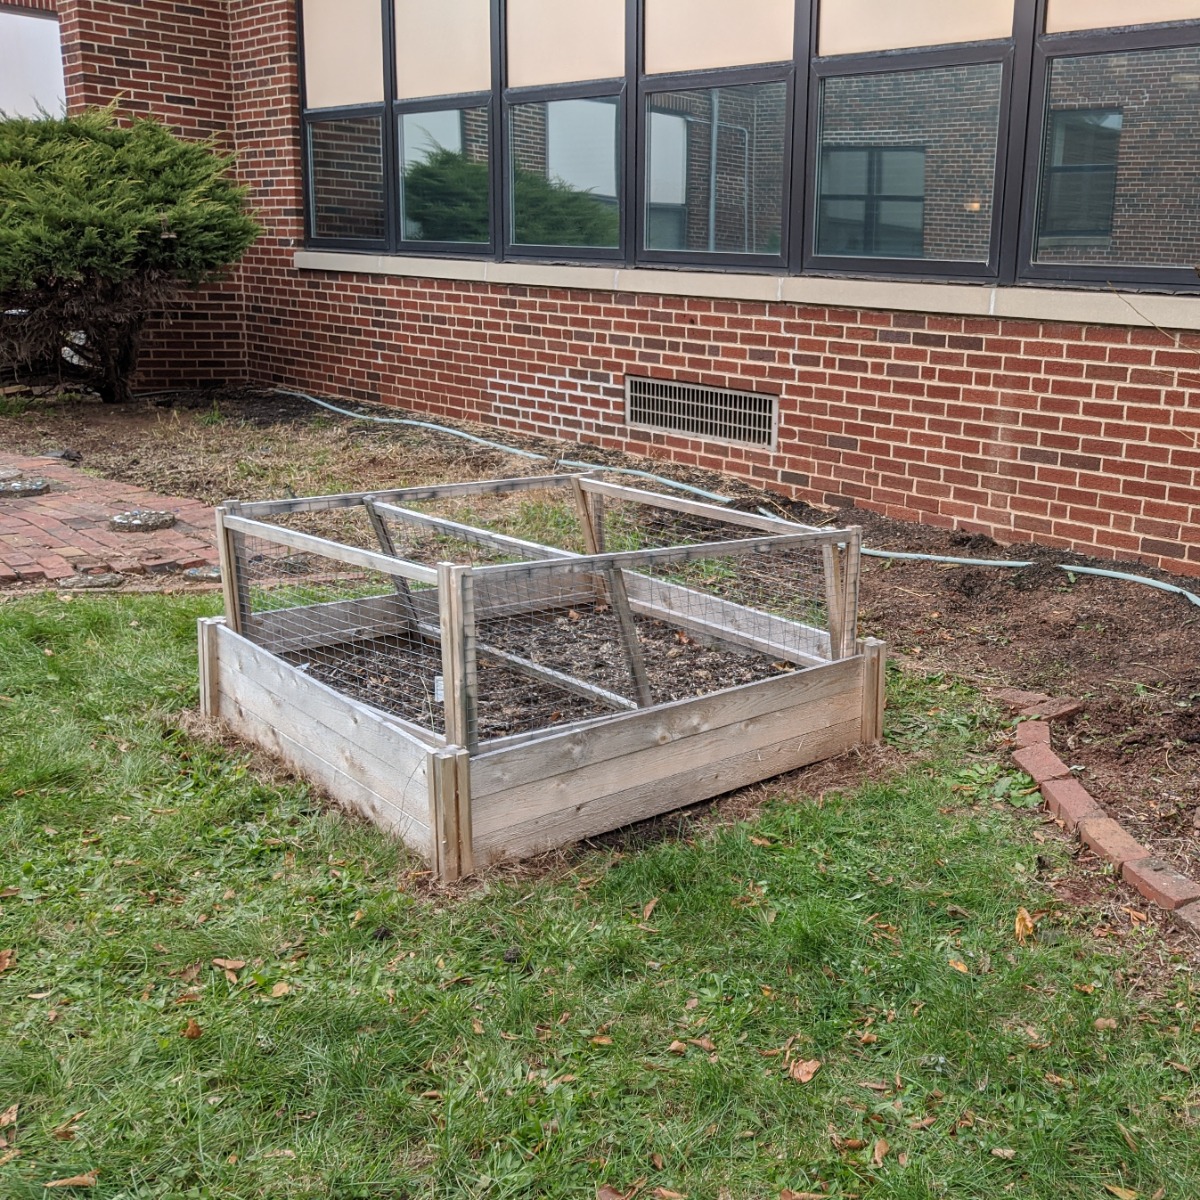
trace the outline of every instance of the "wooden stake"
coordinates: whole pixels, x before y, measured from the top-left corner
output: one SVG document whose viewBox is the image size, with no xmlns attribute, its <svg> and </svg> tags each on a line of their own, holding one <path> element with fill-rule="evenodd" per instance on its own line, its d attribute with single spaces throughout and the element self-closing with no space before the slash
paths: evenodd
<svg viewBox="0 0 1200 1200">
<path fill-rule="evenodd" d="M 473 750 L 477 748 L 477 676 L 472 567 L 441 562 L 437 568 L 438 578 L 445 734 L 447 742 Z"/>
<path fill-rule="evenodd" d="M 394 542 L 385 522 L 377 510 L 373 497 L 367 495 L 363 500 L 364 507 L 373 530 L 383 552 L 390 557 L 397 557 Z M 413 640 L 417 640 L 419 619 L 407 579 L 399 575 L 391 575 L 392 584 L 411 627 Z"/>
<path fill-rule="evenodd" d="M 229 627 L 236 633 L 243 633 L 243 614 L 240 600 L 244 590 L 244 581 L 239 578 L 232 531 L 226 526 L 226 516 L 236 516 L 239 508 L 238 501 L 230 501 L 216 508 L 217 534 L 217 543 L 226 621 Z"/>
<path fill-rule="evenodd" d="M 857 648 L 864 658 L 862 728 L 861 737 L 863 742 L 870 744 L 880 741 L 883 735 L 883 721 L 885 705 L 886 663 L 886 643 L 873 637 L 857 641 Z"/>
</svg>

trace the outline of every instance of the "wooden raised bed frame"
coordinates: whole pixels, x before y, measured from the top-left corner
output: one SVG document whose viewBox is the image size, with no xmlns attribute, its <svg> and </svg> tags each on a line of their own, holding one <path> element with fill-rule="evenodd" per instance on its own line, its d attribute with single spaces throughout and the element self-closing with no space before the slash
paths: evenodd
<svg viewBox="0 0 1200 1200">
<path fill-rule="evenodd" d="M 221 506 L 217 513 L 227 617 L 199 621 L 201 709 L 239 735 L 269 750 L 341 803 L 394 833 L 428 861 L 438 878 L 452 881 L 490 863 L 525 857 L 695 803 L 876 741 L 883 731 L 885 645 L 855 636 L 860 543 L 858 530 L 818 531 L 777 519 L 615 486 L 587 476 L 554 476 Z M 469 610 L 472 575 L 533 569 L 526 564 L 479 568 L 441 563 L 437 569 L 271 525 L 260 518 L 364 505 L 385 548 L 391 549 L 374 511 L 412 515 L 395 504 L 541 487 L 572 488 L 581 504 L 589 551 L 588 494 L 628 499 L 744 526 L 761 540 L 812 543 L 823 551 L 829 631 L 807 628 L 811 644 L 786 653 L 798 670 L 670 704 L 631 706 L 590 720 L 476 744 L 470 722 L 475 645 Z M 350 698 L 278 656 L 269 614 L 252 615 L 240 598 L 232 536 L 240 533 L 392 576 L 396 594 L 322 604 L 315 643 L 328 646 L 409 619 L 440 642 L 445 693 L 445 736 Z M 585 556 L 483 532 L 493 544 L 560 564 L 572 577 L 617 581 L 609 593 L 615 608 L 657 616 L 704 636 L 776 654 L 781 647 L 761 634 L 762 613 L 719 600 L 720 622 L 700 624 L 671 599 L 685 588 L 629 570 L 645 552 Z M 688 546 L 664 553 L 694 557 L 702 551 Z M 752 633 L 739 618 L 751 612 L 759 623 Z M 454 524 L 420 514 L 432 527 Z M 767 617 L 790 630 L 797 623 Z M 425 586 L 410 595 L 408 581 Z"/>
</svg>

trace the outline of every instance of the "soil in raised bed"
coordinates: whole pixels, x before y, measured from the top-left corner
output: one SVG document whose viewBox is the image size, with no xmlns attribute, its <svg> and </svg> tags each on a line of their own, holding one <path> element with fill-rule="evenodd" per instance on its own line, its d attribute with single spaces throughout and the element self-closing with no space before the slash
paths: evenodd
<svg viewBox="0 0 1200 1200">
<path fill-rule="evenodd" d="M 313 677 L 363 703 L 438 732 L 444 730 L 442 705 L 437 701 L 435 681 L 442 671 L 439 646 L 388 637 L 286 656 Z M 632 700 L 637 697 L 615 619 L 606 608 L 593 606 L 541 614 L 535 624 L 526 616 L 480 621 L 477 633 L 479 641 Z M 664 703 L 770 678 L 795 668 L 758 653 L 697 641 L 678 627 L 640 616 L 634 618 L 654 703 Z M 482 650 L 478 656 L 478 727 L 481 742 L 612 714 L 614 707 L 518 671 Z"/>
</svg>

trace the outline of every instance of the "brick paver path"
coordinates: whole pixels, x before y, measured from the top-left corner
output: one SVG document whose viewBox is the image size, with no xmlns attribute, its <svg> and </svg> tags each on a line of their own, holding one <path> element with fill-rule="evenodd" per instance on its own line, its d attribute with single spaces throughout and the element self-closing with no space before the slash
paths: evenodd
<svg viewBox="0 0 1200 1200">
<path fill-rule="evenodd" d="M 53 459 L 0 454 L 0 472 L 15 467 L 26 478 L 43 478 L 50 484 L 50 490 L 41 496 L 24 498 L 0 497 L 0 586 L 23 582 L 51 582 L 79 574 L 105 572 L 141 574 L 217 565 L 214 510 L 195 500 L 159 495 L 137 486 L 90 477 L 71 464 Z M 107 525 L 111 517 L 134 509 L 172 511 L 178 519 L 171 529 L 141 533 L 112 532 Z"/>
</svg>

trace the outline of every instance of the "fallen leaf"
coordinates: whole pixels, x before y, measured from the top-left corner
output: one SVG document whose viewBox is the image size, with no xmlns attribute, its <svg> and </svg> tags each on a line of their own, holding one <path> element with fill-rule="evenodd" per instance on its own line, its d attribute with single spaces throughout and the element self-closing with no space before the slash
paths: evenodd
<svg viewBox="0 0 1200 1200">
<path fill-rule="evenodd" d="M 967 965 L 960 960 L 952 959 L 949 962 L 950 967 L 961 973 L 969 974 L 969 969 Z"/>
<path fill-rule="evenodd" d="M 800 1192 L 785 1188 L 780 1192 L 780 1200 L 830 1200 L 826 1193 Z"/>
<path fill-rule="evenodd" d="M 820 1060 L 806 1060 L 793 1063 L 789 1073 L 792 1079 L 802 1084 L 806 1084 L 812 1080 L 821 1068 L 822 1064 Z"/>
<path fill-rule="evenodd" d="M 12 1149 L 0 1156 L 0 1168 L 19 1157 L 22 1152 L 16 1149 Z"/>
<path fill-rule="evenodd" d="M 654 897 L 645 905 L 642 911 L 642 920 L 648 920 L 654 911 L 659 902 L 659 897 Z"/>
<path fill-rule="evenodd" d="M 247 965 L 244 960 L 220 958 L 213 958 L 212 963 L 219 968 L 226 970 L 238 971 L 242 969 Z"/>
<path fill-rule="evenodd" d="M 932 1127 L 936 1122 L 938 1118 L 934 1114 L 920 1119 L 909 1122 L 909 1128 L 916 1129 L 926 1129 Z"/>
<path fill-rule="evenodd" d="M 51 1136 L 58 1140 L 69 1141 L 75 1140 L 76 1134 L 75 1124 L 85 1115 L 87 1110 L 82 1110 L 69 1117 L 56 1128 L 52 1132 Z"/>
<path fill-rule="evenodd" d="M 599 1187 L 596 1194 L 596 1200 L 625 1200 L 625 1193 L 607 1185 Z"/>
<path fill-rule="evenodd" d="M 993 1148 L 990 1152 L 992 1156 L 1008 1161 L 1014 1160 L 1016 1154 L 1016 1150 L 1005 1148 Z"/>
<path fill-rule="evenodd" d="M 668 1047 L 668 1052 L 679 1055 L 685 1055 L 687 1051 L 687 1045 L 680 1040 L 673 1040 Z"/>
<path fill-rule="evenodd" d="M 1072 1086 L 1070 1081 L 1056 1074 L 1047 1072 L 1044 1076 L 1045 1080 L 1052 1085 L 1058 1087 L 1068 1087 Z"/>
<path fill-rule="evenodd" d="M 898 1156 L 898 1163 L 901 1168 L 906 1168 L 909 1160 L 907 1152 L 901 1152 Z"/>
<path fill-rule="evenodd" d="M 601 1046 L 613 1045 L 613 1040 L 610 1036 L 601 1036 L 597 1036 L 590 1039 L 591 1044 Z"/>
<path fill-rule="evenodd" d="M 717 1048 L 708 1036 L 702 1036 L 701 1038 L 695 1039 L 689 1039 L 689 1044 L 694 1045 L 707 1052 L 715 1052 Z"/>
<path fill-rule="evenodd" d="M 1191 1073 L 1191 1068 L 1182 1063 L 1176 1061 L 1168 1060 L 1167 1065 L 1182 1073 Z"/>
<path fill-rule="evenodd" d="M 8 1108 L 0 1112 L 0 1130 L 15 1125 L 19 1108 L 19 1104 L 15 1103 Z"/>
<path fill-rule="evenodd" d="M 749 839 L 752 845 L 760 847 L 769 847 L 774 844 L 768 839 L 753 836 Z"/>
<path fill-rule="evenodd" d="M 1118 1025 L 1117 1021 L 1112 1018 L 1098 1018 L 1093 1022 L 1094 1028 L 1098 1031 L 1113 1030 L 1117 1029 Z"/>
<path fill-rule="evenodd" d="M 878 1036 L 870 1031 L 866 1031 L 858 1038 L 861 1045 L 870 1045 L 878 1042 Z"/>
<path fill-rule="evenodd" d="M 1136 1191 L 1112 1184 L 1104 1184 L 1105 1190 L 1119 1200 L 1138 1200 L 1138 1194 Z"/>
<path fill-rule="evenodd" d="M 1128 1130 L 1123 1125 L 1118 1122 L 1117 1127 L 1126 1143 L 1132 1152 L 1136 1154 L 1140 1151 L 1138 1145 Z"/>
<path fill-rule="evenodd" d="M 650 1194 L 658 1200 L 687 1200 L 687 1194 L 681 1193 L 662 1187 L 655 1187 Z"/>
<path fill-rule="evenodd" d="M 651 1156 L 652 1163 L 655 1169 L 661 1171 L 664 1167 L 664 1157 L 659 1153 L 655 1152 Z"/>
<path fill-rule="evenodd" d="M 92 1171 L 87 1173 L 48 1182 L 42 1185 L 46 1188 L 75 1187 L 94 1187 L 98 1181 L 98 1171 Z"/>
<path fill-rule="evenodd" d="M 476 1018 L 472 1020 L 472 1028 L 474 1033 L 478 1035 L 484 1033 L 484 1025 Z"/>
<path fill-rule="evenodd" d="M 1076 991 L 1089 996 L 1095 992 L 1095 986 L 1092 984 L 1080 984 L 1076 983 L 1073 986 Z"/>
<path fill-rule="evenodd" d="M 0 974 L 2 974 L 11 966 L 15 959 L 16 955 L 15 949 L 10 949 L 0 950 Z"/>
<path fill-rule="evenodd" d="M 14 886 L 6 886 L 0 890 L 0 899 L 5 899 L 10 898 L 19 894 L 20 889 Z"/>
<path fill-rule="evenodd" d="M 194 1018 L 189 1018 L 186 1028 L 181 1032 L 181 1036 L 190 1040 L 195 1040 L 200 1038 L 203 1032 L 201 1027 Z"/>
<path fill-rule="evenodd" d="M 295 1152 L 289 1149 L 282 1149 L 266 1152 L 262 1157 L 266 1159 L 284 1158 L 293 1159 L 296 1157 Z"/>
<path fill-rule="evenodd" d="M 891 1148 L 887 1140 L 881 1138 L 875 1142 L 872 1155 L 872 1162 L 874 1166 L 880 1167 L 889 1152 Z"/>
<path fill-rule="evenodd" d="M 1015 923 L 1015 935 L 1019 944 L 1024 946 L 1029 938 L 1033 936 L 1035 929 L 1034 919 L 1024 907 L 1019 907 Z"/>
<path fill-rule="evenodd" d="M 290 993 L 291 989 L 288 983 L 280 981 L 273 986 L 270 993 L 273 998 L 279 998 Z"/>
</svg>

